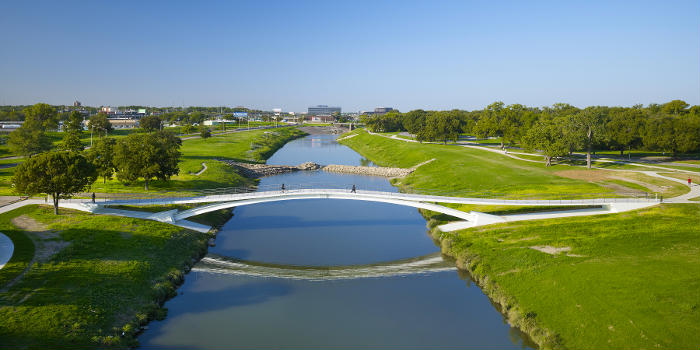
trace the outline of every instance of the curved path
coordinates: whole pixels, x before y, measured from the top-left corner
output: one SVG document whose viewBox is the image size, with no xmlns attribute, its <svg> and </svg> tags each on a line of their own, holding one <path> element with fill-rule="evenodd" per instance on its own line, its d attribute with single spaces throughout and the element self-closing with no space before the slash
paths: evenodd
<svg viewBox="0 0 700 350">
<path fill-rule="evenodd" d="M 388 262 L 366 265 L 338 266 L 302 266 L 261 263 L 228 258 L 210 254 L 203 258 L 191 271 L 225 274 L 312 281 L 345 280 L 363 278 L 372 278 L 402 276 L 457 270 L 453 263 L 444 261 L 440 253 L 435 253 L 419 257 Z"/>
</svg>

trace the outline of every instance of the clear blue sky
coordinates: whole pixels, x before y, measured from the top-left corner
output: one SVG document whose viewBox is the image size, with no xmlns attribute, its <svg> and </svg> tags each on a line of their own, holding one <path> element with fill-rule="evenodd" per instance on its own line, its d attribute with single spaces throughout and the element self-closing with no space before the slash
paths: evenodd
<svg viewBox="0 0 700 350">
<path fill-rule="evenodd" d="M 75 98 L 89 105 L 240 105 L 264 109 L 280 107 L 287 111 L 305 111 L 307 106 L 318 104 L 339 105 L 345 112 L 390 105 L 403 111 L 414 109 L 478 109 L 496 100 L 540 106 L 566 101 L 577 106 L 661 103 L 678 98 L 693 104 L 700 104 L 700 1 L 682 1 L 326 1 L 8 1 L 0 1 L 0 104 L 30 104 L 40 101 L 56 104 L 70 104 Z"/>
</svg>

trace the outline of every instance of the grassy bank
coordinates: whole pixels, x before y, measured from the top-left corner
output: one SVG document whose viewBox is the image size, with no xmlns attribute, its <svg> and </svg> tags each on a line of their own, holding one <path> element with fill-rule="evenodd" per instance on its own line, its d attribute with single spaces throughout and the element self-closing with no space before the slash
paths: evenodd
<svg viewBox="0 0 700 350">
<path fill-rule="evenodd" d="M 431 159 L 436 160 L 423 166 L 395 184 L 407 191 L 430 192 L 447 191 L 455 195 L 527 197 L 550 198 L 613 195 L 613 190 L 594 183 L 557 176 L 554 172 L 562 169 L 554 167 L 548 168 L 541 164 L 518 160 L 483 150 L 445 145 L 411 143 L 370 135 L 362 130 L 357 130 L 358 136 L 345 139 L 339 142 L 349 146 L 362 155 L 379 165 L 407 168 Z"/>
<path fill-rule="evenodd" d="M 521 328 L 545 347 L 581 349 L 655 348 L 686 349 L 697 348 L 700 343 L 700 231 L 696 220 L 700 213 L 700 205 L 677 204 L 612 215 L 511 223 L 465 230 L 454 233 L 442 233 L 434 230 L 435 238 L 440 240 L 443 252 L 455 258 L 459 267 L 468 270 L 490 297 L 499 304 L 511 323 Z M 570 248 L 565 252 L 550 254 L 536 250 L 531 247 Z"/>
<path fill-rule="evenodd" d="M 55 216 L 49 207 L 28 206 L 0 215 L 0 231 L 9 235 L 18 249 L 6 268 L 0 270 L 0 318 L 0 338 L 3 346 L 14 347 L 75 348 L 85 347 L 92 348 L 104 346 L 127 347 L 135 344 L 135 334 L 149 319 L 165 317 L 165 310 L 160 307 L 166 299 L 175 295 L 176 286 L 182 282 L 184 272 L 206 252 L 207 235 L 158 222 L 128 218 L 96 215 L 63 210 L 63 215 Z M 8 289 L 8 281 L 15 279 L 27 266 L 34 255 L 32 266 Z"/>
</svg>

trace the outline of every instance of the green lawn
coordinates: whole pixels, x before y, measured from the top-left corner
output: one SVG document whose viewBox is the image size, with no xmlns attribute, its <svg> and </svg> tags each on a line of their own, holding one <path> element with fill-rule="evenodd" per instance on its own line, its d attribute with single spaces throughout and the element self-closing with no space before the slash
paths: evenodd
<svg viewBox="0 0 700 350">
<path fill-rule="evenodd" d="M 650 349 L 657 348 L 680 349 L 697 349 L 700 345 L 700 229 L 696 222 L 700 214 L 700 205 L 675 204 L 619 214 L 512 223 L 464 230 L 457 233 L 442 233 L 442 250 L 457 259 L 460 266 L 469 270 L 491 297 L 505 307 L 511 321 L 533 334 L 538 341 L 552 347 L 564 347 L 574 349 Z M 569 252 L 552 255 L 529 248 L 535 246 L 570 247 Z"/>
<path fill-rule="evenodd" d="M 152 191 L 181 191 L 241 186 L 254 183 L 250 180 L 238 174 L 233 168 L 218 160 L 232 160 L 246 162 L 262 162 L 291 139 L 303 136 L 304 133 L 295 128 L 288 127 L 271 130 L 253 130 L 215 136 L 206 139 L 198 138 L 184 140 L 181 148 L 182 158 L 179 164 L 180 174 L 174 177 L 169 181 L 153 181 L 148 184 Z M 102 183 L 101 179 L 95 182 L 91 191 L 102 193 L 107 192 L 144 192 L 142 181 L 132 184 L 126 185 L 115 179 L 107 181 L 107 185 Z M 199 175 L 193 175 L 202 169 L 202 163 L 207 164 L 207 170 Z"/>
<path fill-rule="evenodd" d="M 164 317 L 166 311 L 159 307 L 166 299 L 175 295 L 176 286 L 182 281 L 184 269 L 206 252 L 207 235 L 159 222 L 120 217 L 94 215 L 62 209 L 62 215 L 54 216 L 50 207 L 28 206 L 0 215 L 0 231 L 11 236 L 17 250 L 8 265 L 0 271 L 0 289 L 21 272 L 31 259 L 35 248 L 28 235 L 13 224 L 12 219 L 21 216 L 45 225 L 58 236 L 51 238 L 31 234 L 38 243 L 37 252 L 42 251 L 41 245 L 61 242 L 68 245 L 48 260 L 33 264 L 30 270 L 6 292 L 0 292 L 0 336 L 2 347 L 23 348 L 95 348 L 104 345 L 115 345 L 122 348 L 135 344 L 134 332 L 150 319 Z"/>
<path fill-rule="evenodd" d="M 560 166 L 546 167 L 542 164 L 518 160 L 488 151 L 462 147 L 404 142 L 371 135 L 362 130 L 357 130 L 358 136 L 344 139 L 340 142 L 349 146 L 378 165 L 386 166 L 409 167 L 434 158 L 436 160 L 419 168 L 409 176 L 396 183 L 405 191 L 415 191 L 429 193 L 442 193 L 465 196 L 494 196 L 520 198 L 532 197 L 545 198 L 599 197 L 613 194 L 611 190 L 593 183 L 560 177 L 552 173 L 569 167 Z"/>
<path fill-rule="evenodd" d="M 299 130 L 292 127 L 274 129 L 243 131 L 235 133 L 214 136 L 207 139 L 196 138 L 184 140 L 181 148 L 182 158 L 179 164 L 180 174 L 174 177 L 169 181 L 151 181 L 149 185 L 151 192 L 183 191 L 227 187 L 233 187 L 254 184 L 253 180 L 245 178 L 236 172 L 233 168 L 218 160 L 222 159 L 246 162 L 262 162 L 290 140 L 305 135 Z M 118 181 L 116 177 L 103 184 L 101 178 L 96 181 L 90 191 L 100 193 L 140 193 L 145 192 L 143 181 L 138 181 L 127 185 Z M 0 168 L 0 195 L 17 195 L 11 189 L 11 180 L 15 167 Z M 21 159 L 9 160 L 0 160 L 0 165 L 20 163 Z M 127 135 L 129 130 L 117 130 L 119 138 Z M 207 170 L 199 175 L 193 175 L 202 169 L 202 163 L 207 164 Z"/>
</svg>

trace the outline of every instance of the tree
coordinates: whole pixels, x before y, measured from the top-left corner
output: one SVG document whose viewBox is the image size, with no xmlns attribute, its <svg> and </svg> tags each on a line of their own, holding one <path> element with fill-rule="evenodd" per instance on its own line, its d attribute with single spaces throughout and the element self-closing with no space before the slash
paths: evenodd
<svg viewBox="0 0 700 350">
<path fill-rule="evenodd" d="M 98 114 L 91 116 L 88 121 L 88 126 L 92 132 L 96 132 L 100 136 L 106 136 L 113 129 L 111 124 L 108 119 L 106 114 L 102 113 L 98 113 Z"/>
<path fill-rule="evenodd" d="M 65 133 L 65 134 L 59 147 L 63 150 L 76 152 L 80 152 L 84 150 L 84 146 L 81 141 L 79 137 L 73 133 Z"/>
<path fill-rule="evenodd" d="M 615 110 L 610 112 L 610 119 L 606 126 L 606 140 L 613 146 L 619 148 L 621 157 L 624 154 L 624 149 L 629 148 L 634 144 L 640 143 L 641 137 L 641 131 L 643 127 L 643 122 L 646 115 L 643 110 L 637 108 L 633 109 Z"/>
<path fill-rule="evenodd" d="M 201 126 L 200 129 L 200 134 L 201 138 L 205 139 L 211 137 L 211 132 L 209 128 L 204 126 Z"/>
<path fill-rule="evenodd" d="M 78 111 L 74 111 L 70 113 L 67 121 L 64 124 L 63 128 L 64 132 L 64 136 L 61 145 L 61 149 L 65 150 L 78 152 L 82 151 L 84 147 L 80 139 L 83 129 L 82 124 L 82 117 Z"/>
<path fill-rule="evenodd" d="M 190 124 L 186 124 L 182 126 L 181 131 L 184 134 L 189 134 L 193 132 L 194 131 L 194 127 Z"/>
<path fill-rule="evenodd" d="M 116 140 L 112 138 L 100 138 L 93 147 L 90 148 L 88 152 L 88 160 L 95 166 L 97 175 L 103 177 L 103 184 L 106 183 L 106 178 L 111 178 L 115 170 L 114 159 L 114 149 L 116 144 Z"/>
<path fill-rule="evenodd" d="M 162 120 L 159 116 L 153 115 L 149 116 L 146 116 L 140 119 L 139 123 L 140 127 L 148 132 L 152 132 L 158 130 L 160 130 L 161 126 Z"/>
<path fill-rule="evenodd" d="M 679 115 L 683 113 L 687 112 L 687 108 L 690 106 L 685 101 L 679 100 L 673 100 L 669 102 L 665 104 L 664 104 L 661 110 L 666 114 Z"/>
<path fill-rule="evenodd" d="M 427 112 L 421 109 L 417 109 L 404 114 L 402 120 L 403 128 L 407 130 L 411 134 L 415 136 L 416 140 L 420 142 L 424 141 L 426 136 L 425 132 L 426 126 L 426 118 Z"/>
<path fill-rule="evenodd" d="M 83 130 L 82 118 L 81 114 L 77 111 L 72 111 L 69 116 L 67 121 L 63 124 L 63 131 L 67 133 L 71 133 L 75 134 L 79 136 L 82 134 Z"/>
<path fill-rule="evenodd" d="M 442 111 L 429 114 L 426 120 L 426 124 L 428 132 L 429 139 L 434 140 L 441 140 L 446 144 L 448 140 L 456 141 L 458 139 L 460 128 L 460 120 L 458 111 L 455 110 L 451 111 Z"/>
<path fill-rule="evenodd" d="M 59 117 L 55 109 L 50 105 L 43 103 L 38 103 L 34 105 L 26 108 L 23 111 L 25 115 L 25 124 L 31 128 L 37 128 L 44 132 L 48 130 L 57 129 L 59 120 Z"/>
<path fill-rule="evenodd" d="M 74 152 L 47 152 L 31 158 L 18 166 L 13 177 L 13 184 L 17 192 L 32 195 L 40 193 L 46 193 L 51 195 L 53 199 L 54 213 L 58 214 L 59 198 L 66 198 L 78 192 L 86 190 L 95 179 L 95 168 L 84 156 Z"/>
<path fill-rule="evenodd" d="M 114 151 L 114 161 L 117 171 L 117 176 L 120 181 L 127 183 L 143 178 L 145 182 L 145 189 L 149 190 L 149 182 L 154 178 L 166 181 L 172 176 L 179 173 L 178 163 L 181 154 L 179 150 L 182 141 L 169 131 L 161 131 L 156 133 L 144 134 L 132 134 L 120 140 L 116 145 Z"/>
<path fill-rule="evenodd" d="M 36 127 L 32 128 L 30 124 L 23 124 L 22 126 L 9 134 L 8 145 L 12 152 L 23 156 L 30 157 L 35 154 L 47 151 L 52 148 L 52 143 L 42 130 Z"/>
<path fill-rule="evenodd" d="M 601 139 L 602 135 L 605 114 L 601 107 L 589 107 L 574 115 L 573 122 L 576 131 L 581 135 L 583 135 L 587 156 L 587 168 L 591 169 L 591 152 L 594 143 Z"/>
<path fill-rule="evenodd" d="M 542 151 L 545 157 L 545 164 L 547 167 L 551 166 L 551 161 L 553 157 L 563 156 L 568 153 L 568 146 L 565 141 L 563 135 L 563 121 L 565 120 L 560 118 L 558 122 L 550 118 L 546 117 L 536 122 L 527 132 L 523 138 L 523 145 L 529 150 L 538 150 Z"/>
</svg>

